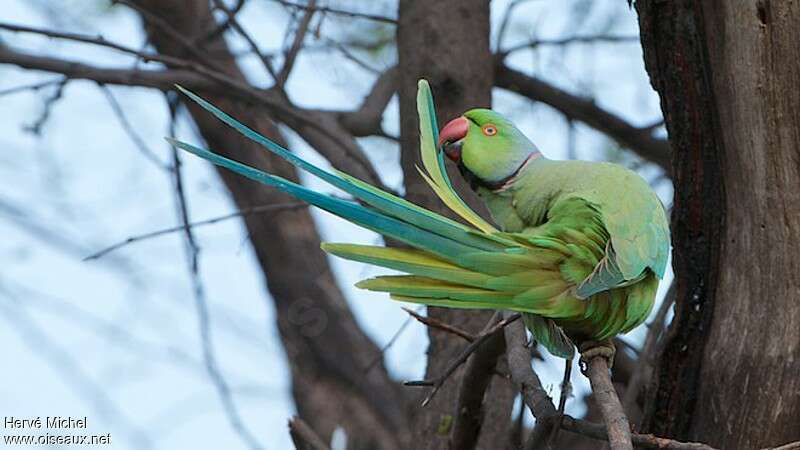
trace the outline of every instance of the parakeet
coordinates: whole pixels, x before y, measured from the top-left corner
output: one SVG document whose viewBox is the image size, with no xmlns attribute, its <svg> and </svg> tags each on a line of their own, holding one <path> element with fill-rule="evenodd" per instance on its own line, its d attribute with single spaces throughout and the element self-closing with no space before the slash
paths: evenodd
<svg viewBox="0 0 800 450">
<path fill-rule="evenodd" d="M 324 243 L 321 249 L 333 255 L 399 271 L 404 275 L 379 276 L 359 282 L 357 286 L 369 290 L 387 292 L 396 300 L 450 308 L 508 310 L 520 312 L 535 339 L 557 357 L 572 358 L 576 344 L 607 340 L 642 323 L 652 308 L 659 280 L 664 276 L 670 244 L 668 224 L 662 204 L 646 182 L 634 172 L 610 163 L 548 160 L 526 136 L 507 119 L 490 109 L 474 109 L 451 121 L 438 133 L 431 90 L 425 80 L 420 80 L 417 103 L 420 125 L 421 175 L 439 198 L 468 224 L 441 216 L 339 171 L 327 172 L 253 131 L 188 90 L 182 92 L 230 126 L 295 165 L 353 196 L 355 202 L 323 194 L 195 146 L 170 139 L 171 144 L 254 180 L 279 189 L 363 227 L 407 244 L 410 248 Z M 498 228 L 479 216 L 456 194 L 445 171 L 444 154 L 453 161 L 486 204 Z"/>
</svg>

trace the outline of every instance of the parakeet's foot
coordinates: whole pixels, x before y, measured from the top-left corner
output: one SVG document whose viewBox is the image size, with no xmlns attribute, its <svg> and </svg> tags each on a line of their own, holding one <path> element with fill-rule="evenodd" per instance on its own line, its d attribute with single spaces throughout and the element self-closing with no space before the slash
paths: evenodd
<svg viewBox="0 0 800 450">
<path fill-rule="evenodd" d="M 579 345 L 581 356 L 579 361 L 582 372 L 585 376 L 589 361 L 596 357 L 602 357 L 606 359 L 609 368 L 612 367 L 616 351 L 615 347 L 611 340 L 606 340 L 602 341 L 585 341 Z"/>
</svg>

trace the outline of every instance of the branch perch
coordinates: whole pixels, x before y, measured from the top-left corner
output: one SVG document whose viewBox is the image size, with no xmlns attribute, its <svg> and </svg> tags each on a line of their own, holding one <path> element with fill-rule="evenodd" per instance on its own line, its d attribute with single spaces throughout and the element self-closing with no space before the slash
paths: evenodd
<svg viewBox="0 0 800 450">
<path fill-rule="evenodd" d="M 531 356 L 526 347 L 527 337 L 523 324 L 518 322 L 504 328 L 507 350 L 507 357 L 512 380 L 521 393 L 525 405 L 530 409 L 537 421 L 549 427 L 559 416 L 556 408 L 551 399 L 544 390 L 538 377 L 531 367 Z M 632 443 L 640 448 L 668 450 L 717 450 L 703 443 L 684 442 L 658 437 L 651 434 L 631 434 Z M 603 425 L 590 422 L 565 415 L 562 419 L 561 428 L 567 431 L 579 434 L 592 439 L 608 441 L 608 434 L 606 429 Z M 505 318 L 511 313 L 505 312 Z"/>
<path fill-rule="evenodd" d="M 633 450 L 632 440 L 631 442 L 630 424 L 623 410 L 622 405 L 610 378 L 607 360 L 603 357 L 598 356 L 593 358 L 589 361 L 586 373 L 589 378 L 595 400 L 601 411 L 607 430 L 608 441 L 612 450 Z"/>
<path fill-rule="evenodd" d="M 441 375 L 433 379 L 414 381 L 408 381 L 403 384 L 407 386 L 415 386 L 434 387 L 422 403 L 422 406 L 426 406 L 432 399 L 445 382 L 455 371 L 459 367 L 488 339 L 501 330 L 521 317 L 517 312 L 496 322 L 497 315 L 493 316 L 486 328 L 476 337 L 448 367 L 446 371 Z"/>
</svg>

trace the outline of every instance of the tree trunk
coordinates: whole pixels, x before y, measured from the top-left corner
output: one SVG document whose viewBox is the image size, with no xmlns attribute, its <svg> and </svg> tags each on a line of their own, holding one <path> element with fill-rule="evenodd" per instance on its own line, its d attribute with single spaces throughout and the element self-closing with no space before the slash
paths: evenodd
<svg viewBox="0 0 800 450">
<path fill-rule="evenodd" d="M 482 0 L 459 0 L 423 1 L 401 0 L 399 6 L 399 23 L 397 33 L 400 75 L 401 156 L 407 200 L 451 216 L 420 177 L 415 166 L 420 166 L 418 124 L 415 100 L 418 80 L 424 77 L 430 82 L 436 102 L 440 126 L 471 108 L 490 106 L 493 80 L 493 62 L 489 44 L 489 2 Z M 450 438 L 454 420 L 462 420 L 457 407 L 462 374 L 460 370 L 450 379 L 426 408 L 418 410 L 414 423 L 416 449 L 452 448 Z M 494 377 L 484 397 L 483 419 L 476 421 L 487 425 L 481 430 L 479 441 L 466 444 L 459 438 L 456 444 L 463 449 L 475 445 L 486 449 L 501 448 L 510 426 L 511 408 L 514 394 L 508 381 Z M 464 347 L 464 341 L 437 330 L 429 329 L 428 364 L 426 374 L 429 378 L 441 374 Z M 492 315 L 487 312 L 427 308 L 429 315 L 473 332 L 478 332 Z M 462 180 L 460 175 L 453 171 L 451 177 L 457 189 L 477 211 L 483 211 L 476 197 Z"/>
<path fill-rule="evenodd" d="M 365 372 L 369 363 L 380 354 L 379 350 L 361 331 L 334 280 L 325 256 L 319 248 L 320 240 L 308 210 L 300 210 L 273 215 L 252 215 L 244 218 L 248 233 L 275 304 L 279 331 L 286 351 L 292 377 L 292 392 L 299 414 L 327 442 L 336 427 L 343 426 L 348 438 L 348 449 L 396 449 L 404 447 L 402 440 L 408 437 L 404 400 L 398 385 L 389 378 L 382 363 Z M 293 167 L 246 139 L 191 102 L 185 104 L 210 148 L 224 155 L 297 182 L 297 175 Z M 137 0 L 138 4 L 167 22 L 183 36 L 191 40 L 206 35 L 215 26 L 207 0 Z M 288 196 L 220 168 L 219 174 L 239 208 L 291 201 Z M 282 143 L 278 129 L 264 112 L 218 95 L 205 95 L 211 102 L 270 138 Z M 216 39 L 203 48 L 215 57 L 209 61 L 236 79 L 245 79 L 223 39 Z M 149 38 L 160 53 L 189 58 L 181 45 L 156 27 L 146 26 Z"/>
<path fill-rule="evenodd" d="M 800 124 L 800 46 L 800 6 L 799 2 L 761 0 L 667 1 L 636 1 L 647 68 L 661 101 L 672 145 L 676 193 L 673 215 L 673 238 L 678 295 L 675 318 L 648 394 L 646 429 L 657 434 L 704 442 L 723 449 L 752 449 L 800 439 L 800 269 L 797 258 L 800 253 Z"/>
</svg>

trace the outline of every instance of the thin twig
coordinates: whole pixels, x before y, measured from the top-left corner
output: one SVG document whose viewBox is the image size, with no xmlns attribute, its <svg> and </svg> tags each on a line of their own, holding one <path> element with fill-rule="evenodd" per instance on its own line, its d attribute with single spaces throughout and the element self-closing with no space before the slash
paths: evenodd
<svg viewBox="0 0 800 450">
<path fill-rule="evenodd" d="M 473 342 L 476 340 L 476 336 L 464 330 L 431 317 L 426 317 L 419 314 L 419 313 L 404 307 L 402 309 L 408 313 L 413 318 L 427 326 L 441 330 L 455 335 L 462 338 L 468 342 Z"/>
<path fill-rule="evenodd" d="M 290 419 L 288 423 L 290 435 L 296 450 L 331 450 L 309 425 L 298 416 L 295 416 Z"/>
<path fill-rule="evenodd" d="M 564 373 L 561 385 L 560 398 L 559 398 L 557 423 L 552 431 L 548 440 L 548 444 L 551 448 L 557 441 L 563 420 L 565 410 L 566 402 L 572 391 L 571 378 L 573 359 L 565 359 L 565 364 Z"/>
<path fill-rule="evenodd" d="M 181 68 L 190 68 L 190 62 L 179 58 L 142 51 L 134 48 L 105 39 L 102 35 L 98 35 L 94 36 L 80 33 L 68 32 L 62 32 L 48 29 L 8 23 L 0 22 L 0 29 L 16 32 L 35 34 L 51 38 L 60 39 L 90 44 L 112 49 L 124 53 L 136 56 L 141 60 L 147 62 L 155 61 Z"/>
<path fill-rule="evenodd" d="M 10 88 L 4 90 L 0 90 L 0 96 L 10 95 L 26 91 L 33 91 L 35 92 L 43 88 L 51 86 L 60 84 L 64 81 L 65 77 L 58 77 L 58 78 L 40 82 L 23 85 Z"/>
<path fill-rule="evenodd" d="M 204 43 L 214 40 L 226 31 L 231 25 L 231 15 L 228 15 L 225 21 L 219 24 L 213 29 L 209 31 L 206 35 L 198 39 L 196 43 L 202 45 Z M 224 12 L 230 11 L 234 19 L 245 4 L 247 0 L 238 0 L 233 8 L 225 8 Z"/>
<path fill-rule="evenodd" d="M 126 0 L 112 0 L 112 4 L 122 4 L 138 12 L 147 23 L 157 29 L 172 40 L 182 46 L 195 60 L 204 64 L 219 72 L 225 72 L 222 68 L 214 64 L 212 59 L 197 47 L 194 43 L 172 27 L 168 22 L 159 16 L 133 2 Z"/>
<path fill-rule="evenodd" d="M 37 136 L 41 135 L 42 128 L 50 117 L 53 107 L 62 97 L 67 83 L 69 79 L 65 77 L 60 82 L 56 84 L 56 88 L 53 93 L 45 98 L 42 111 L 39 117 L 31 124 L 25 126 L 25 130 Z"/>
<path fill-rule="evenodd" d="M 254 39 L 245 31 L 236 18 L 236 11 L 227 8 L 222 0 L 213 0 L 215 6 L 226 14 L 227 18 L 227 24 L 239 34 L 248 44 L 253 52 L 258 57 L 265 69 L 276 83 L 277 84 L 278 78 L 271 60 L 263 53 L 262 53 Z"/>
<path fill-rule="evenodd" d="M 230 388 L 219 367 L 213 347 L 210 315 L 204 287 L 201 280 L 199 270 L 199 249 L 191 227 L 188 215 L 188 208 L 183 186 L 180 156 L 177 149 L 173 149 L 174 170 L 176 198 L 186 240 L 187 257 L 198 318 L 198 323 L 204 364 L 207 372 L 217 392 L 230 425 L 235 432 L 251 450 L 263 450 L 263 448 L 245 424 L 235 404 Z"/>
<path fill-rule="evenodd" d="M 470 355 L 488 339 L 501 330 L 521 317 L 518 312 L 494 323 L 497 317 L 494 317 L 489 321 L 495 325 L 487 325 L 486 329 L 476 336 L 476 339 L 467 346 L 458 357 L 453 360 L 445 371 L 438 377 L 432 379 L 403 382 L 407 386 L 421 386 L 433 388 L 424 400 L 421 406 L 425 406 L 429 403 L 445 382 L 455 371 L 459 367 L 468 359 Z"/>
<path fill-rule="evenodd" d="M 387 342 L 379 351 L 372 360 L 365 366 L 364 371 L 365 375 L 369 373 L 382 359 L 385 353 L 396 341 L 399 337 L 412 321 L 413 316 L 409 316 L 401 325 Z"/>
<path fill-rule="evenodd" d="M 231 219 L 256 214 L 293 210 L 308 207 L 308 204 L 301 202 L 288 202 L 268 205 L 263 205 L 246 209 L 205 220 L 189 223 L 190 228 L 212 224 Z M 184 230 L 185 226 L 181 225 L 130 237 L 124 240 L 103 249 L 84 258 L 84 261 L 94 260 L 129 244 Z"/>
<path fill-rule="evenodd" d="M 639 35 L 622 36 L 610 35 L 594 35 L 592 36 L 575 36 L 557 39 L 536 39 L 521 43 L 508 48 L 498 51 L 498 53 L 505 55 L 522 50 L 542 46 L 560 46 L 576 44 L 609 43 L 623 43 L 627 42 L 632 43 L 639 43 Z"/>
<path fill-rule="evenodd" d="M 353 18 L 357 18 L 371 20 L 384 23 L 393 24 L 397 25 L 397 20 L 389 17 L 372 14 L 355 12 L 328 7 L 325 6 L 315 7 L 298 3 L 294 3 L 286 0 L 271 0 L 273 1 L 287 7 L 303 10 L 314 10 L 323 13 L 329 13 L 337 15 L 341 15 Z"/>
<path fill-rule="evenodd" d="M 128 120 L 121 106 L 109 88 L 103 84 L 98 85 L 106 97 L 113 112 L 118 119 L 123 129 L 134 144 L 144 156 L 161 170 L 169 171 L 170 167 L 166 163 L 162 162 L 152 149 L 150 149 Z"/>
<path fill-rule="evenodd" d="M 285 53 L 284 63 L 276 78 L 276 85 L 279 89 L 283 88 L 293 68 L 297 57 L 302 47 L 312 18 L 316 10 L 316 0 L 310 0 L 305 13 L 299 24 L 295 33 L 294 39 L 290 47 Z"/>
<path fill-rule="evenodd" d="M 502 48 L 505 37 L 514 9 L 527 0 L 512 0 L 512 1 L 507 8 L 501 20 L 496 40 L 496 51 Z"/>
<path fill-rule="evenodd" d="M 474 449 L 481 435 L 481 431 L 484 420 L 486 397 L 491 382 L 496 371 L 498 362 L 505 352 L 505 341 L 502 333 L 497 332 L 491 335 L 484 344 L 478 347 L 465 365 L 458 389 L 457 398 L 456 412 L 450 435 L 450 449 Z M 496 313 L 497 319 L 501 317 L 502 313 Z M 491 320 L 486 326 L 492 325 Z"/>
</svg>

